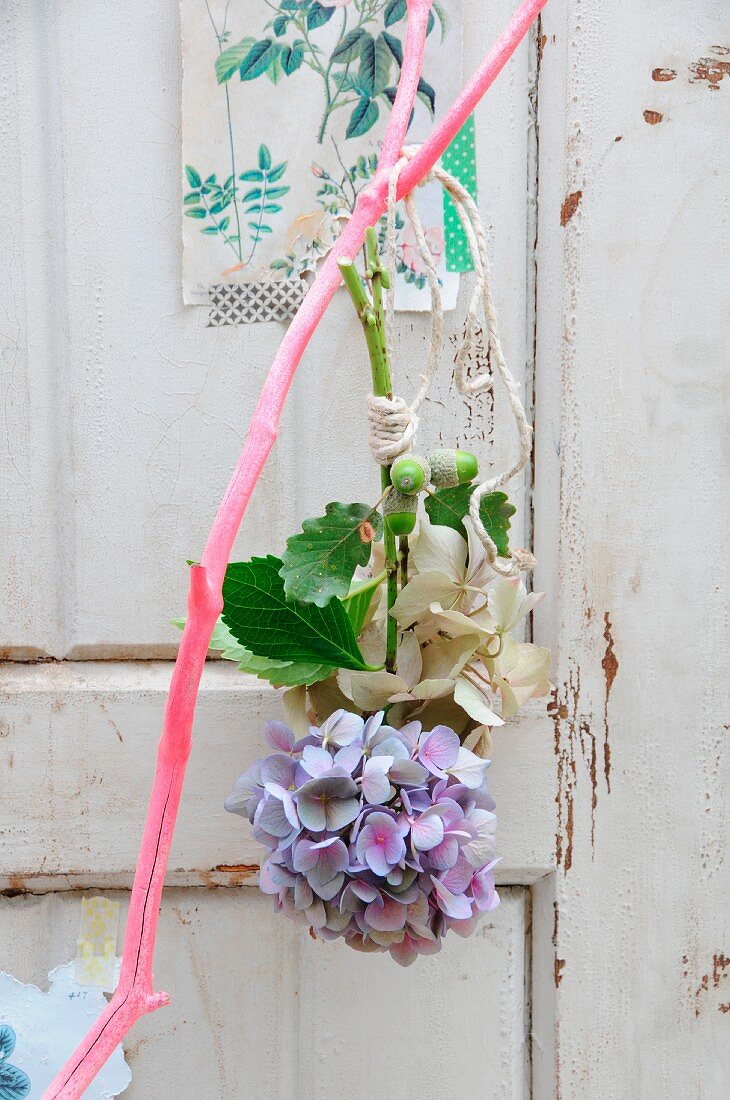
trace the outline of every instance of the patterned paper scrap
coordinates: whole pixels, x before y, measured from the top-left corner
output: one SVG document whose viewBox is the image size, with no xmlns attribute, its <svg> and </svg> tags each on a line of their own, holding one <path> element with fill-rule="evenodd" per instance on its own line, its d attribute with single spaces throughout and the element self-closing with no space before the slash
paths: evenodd
<svg viewBox="0 0 730 1100">
<path fill-rule="evenodd" d="M 80 985 L 97 987 L 107 992 L 113 992 L 115 985 L 116 946 L 117 942 L 119 921 L 119 903 L 99 896 L 81 900 L 82 913 L 75 965 L 75 979 Z"/>
<path fill-rule="evenodd" d="M 372 176 L 399 79 L 406 25 L 406 0 L 181 0 L 183 60 L 183 294 L 186 303 L 211 303 L 211 287 L 298 280 L 312 273 L 331 247 L 352 210 L 358 193 Z M 462 0 L 436 0 L 430 25 L 423 74 L 407 142 L 419 143 L 452 102 L 461 84 Z M 407 230 L 403 226 L 398 244 L 400 308 L 429 309 L 429 299 Z M 443 203 L 428 202 L 424 221 L 435 251 L 445 256 Z M 447 309 L 454 302 L 459 278 L 442 264 Z M 240 320 L 259 320 L 240 309 Z"/>
<path fill-rule="evenodd" d="M 474 117 L 472 113 L 445 151 L 442 158 L 442 166 L 465 187 L 473 199 L 477 200 L 477 185 Z M 474 266 L 466 235 L 451 197 L 445 191 L 443 195 L 446 257 L 446 269 L 450 272 L 465 272 L 474 270 Z"/>
</svg>

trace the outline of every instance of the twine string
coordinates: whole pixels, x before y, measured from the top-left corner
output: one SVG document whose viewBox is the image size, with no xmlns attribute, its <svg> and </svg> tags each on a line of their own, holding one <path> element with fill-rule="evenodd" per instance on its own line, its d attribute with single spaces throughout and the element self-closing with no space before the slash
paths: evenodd
<svg viewBox="0 0 730 1100">
<path fill-rule="evenodd" d="M 420 185 L 436 179 L 450 196 L 466 235 L 473 260 L 476 278 L 464 325 L 464 334 L 455 359 L 455 380 L 458 391 L 465 396 L 476 396 L 492 386 L 492 371 L 478 372 L 470 377 L 469 366 L 475 355 L 480 327 L 478 311 L 483 310 L 486 325 L 489 366 L 497 371 L 503 383 L 518 432 L 519 444 L 517 457 L 509 467 L 477 485 L 470 497 L 469 515 L 475 532 L 483 545 L 490 566 L 502 576 L 513 576 L 534 566 L 534 559 L 528 551 L 513 549 L 509 563 L 499 563 L 497 548 L 481 519 L 480 504 L 482 499 L 505 484 L 524 468 L 530 456 L 532 433 L 520 398 L 517 384 L 506 362 L 499 333 L 499 323 L 492 295 L 492 281 L 485 229 L 476 204 L 464 186 L 439 164 L 422 180 Z M 404 197 L 405 208 L 428 283 L 431 300 L 431 333 L 426 365 L 419 387 L 410 404 L 398 395 L 388 398 L 369 395 L 367 405 L 371 449 L 378 464 L 388 465 L 401 455 L 410 452 L 419 425 L 418 410 L 426 396 L 438 368 L 444 345 L 443 305 L 437 267 L 417 211 L 413 192 Z M 386 303 L 386 345 L 392 350 L 394 331 L 394 298 L 397 237 L 395 212 L 398 178 L 417 147 L 410 145 L 390 172 L 386 219 L 386 262 L 391 284 Z"/>
</svg>

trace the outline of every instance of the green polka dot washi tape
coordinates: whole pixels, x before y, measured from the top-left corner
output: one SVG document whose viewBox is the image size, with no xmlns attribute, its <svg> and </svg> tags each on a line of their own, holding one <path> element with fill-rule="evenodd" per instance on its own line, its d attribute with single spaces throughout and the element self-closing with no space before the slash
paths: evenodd
<svg viewBox="0 0 730 1100">
<path fill-rule="evenodd" d="M 461 183 L 475 200 L 477 199 L 477 184 L 474 116 L 471 114 L 442 155 L 442 166 Z M 463 272 L 472 271 L 474 267 L 467 239 L 452 200 L 449 195 L 443 192 L 446 271 L 451 272 Z"/>
</svg>

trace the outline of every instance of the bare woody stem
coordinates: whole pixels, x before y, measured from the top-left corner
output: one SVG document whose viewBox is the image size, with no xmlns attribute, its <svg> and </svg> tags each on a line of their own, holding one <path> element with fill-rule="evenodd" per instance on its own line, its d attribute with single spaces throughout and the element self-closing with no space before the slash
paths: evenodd
<svg viewBox="0 0 730 1100">
<path fill-rule="evenodd" d="M 386 345 L 382 289 L 388 287 L 388 276 L 381 264 L 378 254 L 377 234 L 370 226 L 365 233 L 366 277 L 371 286 L 372 301 L 368 296 L 353 261 L 342 257 L 338 262 L 345 285 L 349 292 L 364 332 L 370 360 L 373 392 L 377 396 L 392 397 L 393 387 Z M 386 671 L 395 673 L 397 660 L 397 625 L 390 613 L 398 594 L 398 566 L 396 540 L 386 521 L 384 532 L 385 568 L 387 576 L 386 649 L 385 658 Z M 381 487 L 385 492 L 390 486 L 390 466 L 381 466 Z"/>
<path fill-rule="evenodd" d="M 153 992 L 152 964 L 164 878 L 189 755 L 196 698 L 212 631 L 222 606 L 221 589 L 232 545 L 249 501 L 276 438 L 279 419 L 298 364 L 341 280 L 336 256 L 354 257 L 363 243 L 366 228 L 375 224 L 386 209 L 389 175 L 405 141 L 423 61 L 427 22 L 433 0 L 408 0 L 408 22 L 401 75 L 374 179 L 360 192 L 353 214 L 314 282 L 285 335 L 266 380 L 239 459 L 213 523 L 199 566 L 191 567 L 187 620 L 171 680 L 148 812 L 130 901 L 120 981 L 114 996 L 47 1089 L 42 1100 L 78 1100 L 140 1016 L 166 1004 L 166 994 Z M 397 192 L 399 198 L 410 191 L 431 169 L 513 53 L 548 0 L 523 0 L 507 27 L 449 111 L 400 174 Z"/>
</svg>

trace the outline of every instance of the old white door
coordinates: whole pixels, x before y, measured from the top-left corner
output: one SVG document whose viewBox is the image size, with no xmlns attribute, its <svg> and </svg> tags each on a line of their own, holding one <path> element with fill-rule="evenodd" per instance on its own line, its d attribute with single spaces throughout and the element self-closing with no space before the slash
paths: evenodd
<svg viewBox="0 0 730 1100">
<path fill-rule="evenodd" d="M 476 935 L 403 972 L 388 961 L 313 942 L 272 912 L 252 884 L 258 851 L 221 805 L 232 779 L 260 750 L 260 726 L 275 704 L 261 684 L 212 662 L 204 675 L 191 760 L 163 909 L 156 969 L 173 1005 L 140 1023 L 125 1044 L 134 1079 L 127 1095 L 295 1100 L 345 1094 L 357 1100 L 386 1093 L 411 1098 L 717 1098 L 727 1094 L 727 882 L 722 859 L 727 816 L 722 773 L 727 517 L 722 508 L 722 366 L 727 354 L 727 132 L 730 79 L 726 13 L 720 0 L 681 4 L 551 0 L 539 28 L 477 111 L 481 205 L 490 226 L 507 349 L 535 409 L 536 451 L 531 479 L 512 491 L 541 563 L 535 584 L 549 593 L 534 626 L 535 638 L 554 649 L 555 698 L 498 733 L 491 776 L 501 821 L 501 905 Z M 2 36 L 2 291 L 0 307 L 3 508 L 0 769 L 0 964 L 19 978 L 43 985 L 49 968 L 73 957 L 83 889 L 127 900 L 177 634 L 167 621 L 184 607 L 185 559 L 198 553 L 282 329 L 277 325 L 207 330 L 204 313 L 180 304 L 180 75 L 178 14 L 174 0 L 30 4 L 5 0 Z M 338 298 L 306 357 L 287 405 L 281 435 L 238 539 L 241 557 L 280 546 L 295 524 L 326 500 L 371 491 L 375 481 L 362 430 L 367 371 L 348 303 Z M 429 438 L 504 454 L 513 443 L 499 393 L 494 408 L 464 407 L 443 386 L 425 418 Z M 470 70 L 509 16 L 513 0 L 467 0 L 466 65 Z M 426 328 L 411 316 L 401 322 L 399 361 L 418 363 Z M 348 399 L 332 398 L 333 381 L 344 377 Z"/>
</svg>

